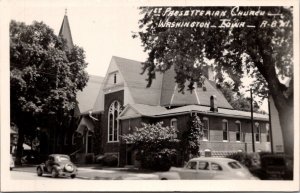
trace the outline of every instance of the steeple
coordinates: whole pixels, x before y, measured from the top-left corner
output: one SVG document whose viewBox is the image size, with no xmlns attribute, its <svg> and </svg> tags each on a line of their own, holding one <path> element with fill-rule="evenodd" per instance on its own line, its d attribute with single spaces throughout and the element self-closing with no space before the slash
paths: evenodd
<svg viewBox="0 0 300 193">
<path fill-rule="evenodd" d="M 73 44 L 71 32 L 68 19 L 67 14 L 67 9 L 65 9 L 65 13 L 63 21 L 60 29 L 59 36 L 64 38 L 65 40 L 66 38 L 67 44 L 68 49 L 72 49 L 74 45 Z"/>
</svg>

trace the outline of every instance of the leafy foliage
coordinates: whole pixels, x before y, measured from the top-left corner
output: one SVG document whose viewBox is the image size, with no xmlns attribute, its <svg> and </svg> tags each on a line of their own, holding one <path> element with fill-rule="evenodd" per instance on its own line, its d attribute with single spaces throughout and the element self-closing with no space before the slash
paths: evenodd
<svg viewBox="0 0 300 193">
<path fill-rule="evenodd" d="M 201 155 L 199 154 L 200 148 L 200 140 L 203 135 L 203 128 L 204 126 L 199 117 L 195 114 L 191 116 L 188 128 L 183 134 L 181 139 L 181 143 L 182 143 L 181 147 L 184 148 L 184 157 L 185 161 L 187 161 L 192 157 L 198 157 Z"/>
<path fill-rule="evenodd" d="M 127 143 L 133 144 L 138 153 L 141 162 L 141 166 L 144 168 L 156 170 L 168 170 L 171 165 L 175 160 L 177 144 L 179 140 L 175 138 L 177 132 L 174 127 L 163 127 L 161 122 L 154 124 L 148 124 L 142 123 L 142 127 L 137 129 L 132 133 L 122 136 L 122 139 Z"/>
<path fill-rule="evenodd" d="M 162 14 L 155 14 L 154 8 L 165 10 L 170 8 L 174 11 L 191 11 L 194 9 L 199 9 L 205 11 L 225 11 L 229 14 L 234 7 L 226 6 L 226 7 L 141 7 L 141 18 L 139 22 L 140 31 L 132 36 L 140 38 L 145 52 L 148 52 L 148 58 L 143 64 L 143 73 L 147 72 L 148 76 L 148 86 L 150 86 L 154 78 L 157 71 L 164 72 L 173 66 L 176 73 L 175 81 L 178 83 L 179 88 L 183 91 L 187 81 L 189 83 L 188 88 L 193 90 L 195 81 L 201 86 L 203 84 L 204 76 L 203 70 L 208 64 L 206 60 L 213 61 L 216 80 L 218 83 L 231 82 L 233 91 L 237 92 L 242 86 L 242 77 L 246 76 L 252 78 L 254 82 L 251 86 L 256 96 L 266 97 L 271 95 L 279 114 L 280 124 L 283 131 L 284 144 L 286 152 L 292 155 L 293 145 L 293 112 L 293 7 L 238 7 L 239 11 L 245 12 L 255 10 L 259 10 L 265 13 L 261 16 L 243 16 L 227 14 L 221 19 L 227 19 L 233 22 L 246 22 L 256 27 L 254 28 L 240 27 L 218 27 L 214 28 L 186 27 L 159 27 L 160 22 L 187 22 L 200 20 L 209 22 L 212 25 L 219 26 L 221 22 L 220 17 L 208 15 L 198 16 L 185 16 Z M 276 22 L 276 26 L 261 26 L 263 21 L 269 23 Z M 281 15 L 274 17 L 268 13 L 276 13 Z M 285 85 L 282 80 L 291 80 Z M 284 24 L 283 27 L 278 24 Z"/>
<path fill-rule="evenodd" d="M 220 89 L 227 100 L 231 105 L 234 109 L 245 111 L 250 111 L 251 109 L 251 105 L 250 107 L 251 102 L 250 101 L 250 97 L 245 97 L 245 95 L 241 93 L 237 93 L 233 91 L 232 90 L 230 85 L 224 84 L 218 88 Z M 259 104 L 257 101 L 253 101 L 253 111 L 258 113 L 260 105 Z"/>
<path fill-rule="evenodd" d="M 88 79 L 87 73 L 84 70 L 87 65 L 83 49 L 77 46 L 70 50 L 66 46 L 65 40 L 55 35 L 52 29 L 42 22 L 34 22 L 30 25 L 14 21 L 11 21 L 10 26 L 10 80 L 11 120 L 19 127 L 19 138 L 18 147 L 22 146 L 24 135 L 34 135 L 37 126 L 41 126 L 45 127 L 45 124 L 51 120 L 53 125 L 57 124 L 60 128 L 69 121 L 71 114 L 76 104 L 76 92 L 83 89 Z"/>
</svg>

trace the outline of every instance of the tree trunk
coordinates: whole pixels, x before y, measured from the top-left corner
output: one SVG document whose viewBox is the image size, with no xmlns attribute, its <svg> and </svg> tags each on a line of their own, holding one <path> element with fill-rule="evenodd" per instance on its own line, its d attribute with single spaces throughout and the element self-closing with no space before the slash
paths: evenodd
<svg viewBox="0 0 300 193">
<path fill-rule="evenodd" d="M 263 50 L 266 48 L 263 45 L 259 44 L 261 48 L 261 52 L 264 63 L 257 62 L 256 65 L 259 71 L 264 77 L 267 82 L 270 93 L 274 101 L 275 106 L 278 112 L 281 129 L 283 137 L 283 141 L 284 149 L 285 154 L 293 156 L 294 148 L 294 117 L 293 119 L 294 112 L 294 108 L 292 88 L 290 93 L 287 92 L 289 88 L 280 82 L 277 75 L 275 67 L 275 62 L 271 55 L 264 54 Z M 293 87 L 293 78 L 288 86 Z"/>
<path fill-rule="evenodd" d="M 18 135 L 17 148 L 16 155 L 16 159 L 15 164 L 18 165 L 22 165 L 21 160 L 23 152 L 24 135 L 23 129 L 20 126 L 19 128 Z"/>
<path fill-rule="evenodd" d="M 294 107 L 289 105 L 288 105 L 284 108 L 278 109 L 279 119 L 283 137 L 284 149 L 285 154 L 293 156 L 294 152 Z"/>
</svg>

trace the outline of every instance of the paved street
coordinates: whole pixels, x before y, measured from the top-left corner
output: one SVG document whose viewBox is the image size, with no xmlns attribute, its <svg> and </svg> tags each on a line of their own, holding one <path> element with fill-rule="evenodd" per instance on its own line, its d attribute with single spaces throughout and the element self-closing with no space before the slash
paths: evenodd
<svg viewBox="0 0 300 193">
<path fill-rule="evenodd" d="M 159 176 L 154 173 L 144 173 L 140 172 L 128 171 L 125 169 L 119 168 L 115 168 L 97 169 L 90 167 L 81 167 L 83 168 L 78 168 L 78 174 L 76 178 L 76 179 L 91 180 L 157 180 Z M 41 177 L 38 177 L 36 173 L 36 168 L 34 167 L 23 167 L 19 168 L 14 168 L 11 172 L 11 178 L 13 179 L 20 180 L 24 179 L 25 180 L 44 180 L 55 179 L 50 177 L 51 176 L 46 174 Z"/>
</svg>

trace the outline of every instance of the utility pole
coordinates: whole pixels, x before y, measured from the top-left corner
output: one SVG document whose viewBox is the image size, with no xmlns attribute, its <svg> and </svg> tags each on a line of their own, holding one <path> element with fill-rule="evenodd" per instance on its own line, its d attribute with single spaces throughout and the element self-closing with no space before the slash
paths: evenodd
<svg viewBox="0 0 300 193">
<path fill-rule="evenodd" d="M 252 146 L 253 152 L 255 152 L 255 148 L 254 133 L 254 127 L 253 112 L 253 102 L 252 89 L 250 89 L 250 101 L 251 105 L 250 103 L 251 111 L 251 122 L 252 136 Z"/>
<path fill-rule="evenodd" d="M 274 153 L 273 144 L 273 140 L 272 125 L 271 111 L 270 102 L 270 94 L 268 97 L 268 104 L 269 118 L 269 136 L 270 134 L 269 138 L 270 136 L 271 151 L 272 155 Z"/>
</svg>

